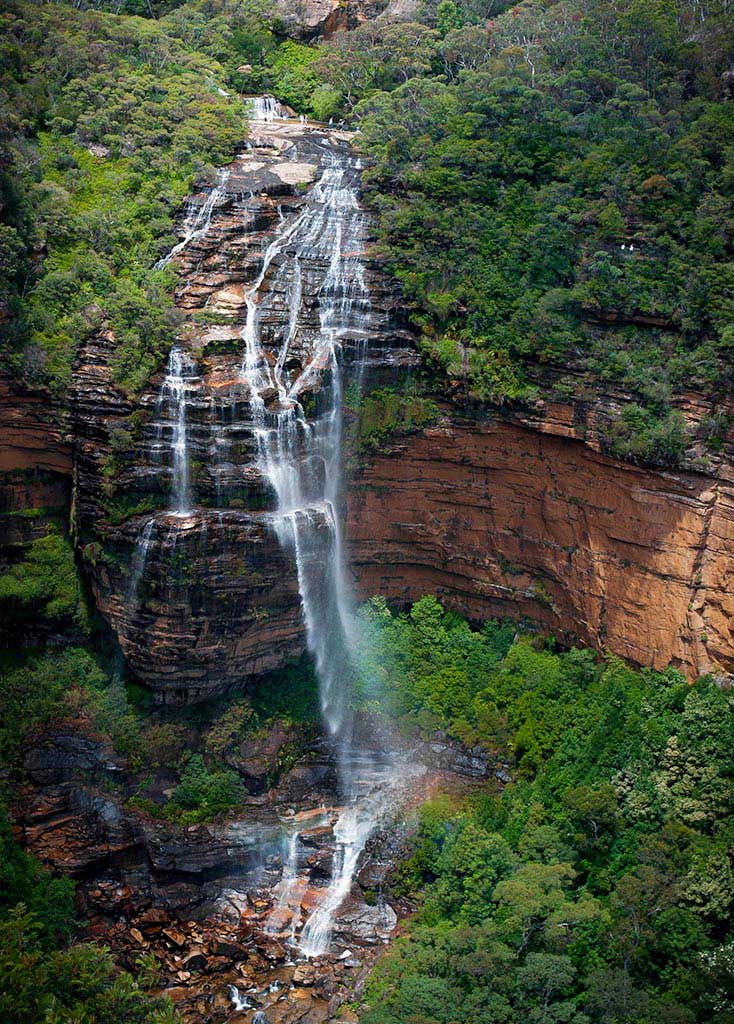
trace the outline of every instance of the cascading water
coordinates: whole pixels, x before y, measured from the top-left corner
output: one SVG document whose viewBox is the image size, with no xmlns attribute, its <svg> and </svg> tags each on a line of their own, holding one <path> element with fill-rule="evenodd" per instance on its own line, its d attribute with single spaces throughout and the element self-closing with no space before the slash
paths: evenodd
<svg viewBox="0 0 734 1024">
<path fill-rule="evenodd" d="M 156 525 L 155 516 L 147 521 L 138 535 L 132 562 L 130 575 L 127 587 L 127 596 L 128 602 L 132 607 L 136 607 L 138 602 L 138 591 L 145 569 Z"/>
<path fill-rule="evenodd" d="M 198 379 L 195 364 L 189 355 L 176 345 L 170 353 L 163 382 L 156 405 L 156 416 L 158 423 L 162 423 L 163 413 L 167 410 L 171 425 L 171 437 L 170 446 L 172 462 L 171 511 L 180 516 L 189 515 L 191 502 L 190 458 L 188 441 L 187 416 L 189 393 L 193 385 Z"/>
<path fill-rule="evenodd" d="M 268 95 L 247 97 L 248 115 L 251 120 L 265 122 L 269 122 L 286 118 L 286 114 L 281 103 L 275 97 Z"/>
<path fill-rule="evenodd" d="M 158 459 L 165 450 L 170 450 L 171 463 L 170 514 L 182 517 L 190 514 L 191 499 L 190 460 L 187 426 L 187 413 L 189 392 L 198 379 L 195 364 L 189 355 L 175 345 L 169 355 L 164 378 L 156 403 L 156 419 L 157 425 L 153 453 L 154 458 Z M 133 557 L 128 586 L 128 600 L 132 608 L 138 608 L 137 596 L 154 538 L 158 518 L 154 516 L 147 521 L 139 532 Z M 170 443 L 163 443 L 164 418 L 168 420 L 171 432 Z M 176 534 L 174 534 L 172 553 L 175 549 Z"/>
<path fill-rule="evenodd" d="M 249 385 L 260 469 L 278 498 L 273 521 L 280 543 L 294 554 L 307 640 L 319 678 L 322 715 L 337 756 L 342 796 L 347 806 L 333 827 L 337 846 L 331 880 L 321 903 L 304 924 L 300 941 L 302 952 L 312 957 L 328 950 L 335 915 L 351 887 L 358 861 L 369 837 L 394 804 L 396 766 L 379 766 L 369 754 L 354 749 L 349 686 L 354 674 L 355 621 L 345 574 L 339 516 L 343 399 L 344 387 L 351 379 L 359 382 L 370 324 L 370 299 L 360 254 L 365 238 L 365 223 L 357 201 L 358 163 L 346 150 L 335 148 L 325 140 L 325 170 L 298 215 L 286 220 L 264 254 L 260 273 L 245 296 L 247 315 L 242 335 L 244 344 L 243 376 Z M 279 296 L 287 295 L 288 317 L 275 358 L 266 358 L 260 327 L 260 312 Z M 309 326 L 307 310 L 302 309 L 301 261 L 322 267 L 318 327 Z M 280 899 L 284 905 L 292 898 L 296 875 L 289 856 Z M 309 421 L 302 404 L 307 394 L 317 393 L 317 415 Z M 344 347 L 348 340 L 359 358 L 345 363 Z"/>
<path fill-rule="evenodd" d="M 227 169 L 220 169 L 217 173 L 217 183 L 210 191 L 204 203 L 197 209 L 195 215 L 192 210 L 184 222 L 185 234 L 184 238 L 178 243 L 163 257 L 155 264 L 154 269 L 159 270 L 167 266 L 171 260 L 187 247 L 191 242 L 204 236 L 210 228 L 213 211 L 225 193 L 225 188 L 229 173 Z"/>
</svg>

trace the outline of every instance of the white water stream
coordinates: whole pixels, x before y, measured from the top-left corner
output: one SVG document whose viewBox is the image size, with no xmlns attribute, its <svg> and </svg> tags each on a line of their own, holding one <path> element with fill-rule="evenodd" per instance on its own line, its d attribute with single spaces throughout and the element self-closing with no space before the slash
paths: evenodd
<svg viewBox="0 0 734 1024">
<path fill-rule="evenodd" d="M 395 806 L 397 766 L 376 766 L 366 752 L 354 750 L 350 685 L 356 671 L 352 661 L 357 629 L 345 570 L 340 519 L 343 395 L 346 382 L 361 379 L 360 359 L 345 367 L 342 343 L 348 338 L 363 355 L 371 321 L 370 300 L 361 255 L 366 229 L 358 201 L 358 163 L 349 152 L 324 142 L 324 171 L 297 215 L 285 220 L 263 254 L 261 270 L 245 297 L 247 310 L 242 336 L 244 344 L 242 374 L 248 385 L 258 447 L 258 466 L 278 498 L 273 523 L 281 544 L 294 555 L 308 645 L 318 674 L 322 716 L 336 752 L 341 794 L 346 806 L 334 826 L 336 845 L 331 880 L 319 905 L 305 922 L 299 938 L 301 953 L 313 957 L 328 951 L 336 913 L 350 891 L 360 857 L 370 836 Z M 268 358 L 260 330 L 261 312 L 285 293 L 289 313 L 274 358 Z M 276 910 L 299 904 L 296 835 L 290 841 Z M 322 269 L 318 295 L 318 325 L 315 329 L 302 302 L 304 265 Z M 301 402 L 317 393 L 317 414 L 308 419 Z"/>
<path fill-rule="evenodd" d="M 156 430 L 152 453 L 155 461 L 170 450 L 171 466 L 170 507 L 166 514 L 184 517 L 191 513 L 191 483 L 190 456 L 188 440 L 188 409 L 190 393 L 196 390 L 198 378 L 196 365 L 191 357 L 176 345 L 170 352 L 165 374 L 156 402 Z M 137 595 L 153 542 L 157 518 L 154 514 L 143 526 L 138 535 L 133 555 L 127 592 L 129 602 L 134 609 L 138 607 Z M 163 442 L 164 423 L 170 428 L 170 441 Z M 174 550 L 176 537 L 174 532 Z"/>
<path fill-rule="evenodd" d="M 241 375 L 249 388 L 259 470 L 272 487 L 278 505 L 271 522 L 282 546 L 294 556 L 307 641 L 318 675 L 322 716 L 335 751 L 343 809 L 334 826 L 335 848 L 331 878 L 320 902 L 300 930 L 303 878 L 298 875 L 298 832 L 291 835 L 276 910 L 291 911 L 291 938 L 306 956 L 319 956 L 329 950 L 336 914 L 349 893 L 367 841 L 396 808 L 405 774 L 401 764 L 379 762 L 354 742 L 350 687 L 356 673 L 352 658 L 358 633 L 344 563 L 341 522 L 343 397 L 347 383 L 360 384 L 371 325 L 370 297 L 361 255 L 367 231 L 358 200 L 359 164 L 352 154 L 323 135 L 312 141 L 323 151 L 323 173 L 298 212 L 282 217 L 275 235 L 263 253 L 261 269 L 245 296 L 246 310 Z M 189 396 L 198 378 L 195 364 L 177 345 L 172 349 L 157 404 L 158 423 L 164 415 L 171 427 L 171 513 L 186 517 L 192 506 L 188 429 Z M 156 266 L 164 266 L 192 240 L 205 234 L 227 178 L 225 173 L 194 216 L 183 240 Z M 154 534 L 155 516 L 143 526 L 133 559 L 130 592 L 137 591 Z M 253 119 L 271 121 L 283 115 L 272 96 L 253 101 Z M 274 338 L 272 324 L 278 317 L 261 317 L 286 301 L 287 320 Z M 318 278 L 307 281 L 309 302 L 304 300 L 304 270 Z M 345 342 L 357 356 L 345 364 Z M 313 293 L 318 292 L 317 318 L 312 308 Z M 261 322 L 269 324 L 266 337 Z"/>
<path fill-rule="evenodd" d="M 254 121 L 267 122 L 283 119 L 287 117 L 282 104 L 275 97 L 268 95 L 248 97 L 246 101 L 249 109 L 248 112 L 249 118 Z"/>
<path fill-rule="evenodd" d="M 163 269 L 176 256 L 193 241 L 203 237 L 208 231 L 211 224 L 212 214 L 218 202 L 225 195 L 225 186 L 230 172 L 226 169 L 220 169 L 217 173 L 217 183 L 210 191 L 204 203 L 197 207 L 190 203 L 184 222 L 185 237 L 154 265 L 155 270 Z"/>
<path fill-rule="evenodd" d="M 171 511 L 180 516 L 189 515 L 191 508 L 191 478 L 188 436 L 188 410 L 190 394 L 196 391 L 198 380 L 197 367 L 190 355 L 175 344 L 170 353 L 164 378 L 156 404 L 156 417 L 159 435 L 162 430 L 163 418 L 167 415 L 171 430 L 170 450 L 172 462 Z"/>
</svg>

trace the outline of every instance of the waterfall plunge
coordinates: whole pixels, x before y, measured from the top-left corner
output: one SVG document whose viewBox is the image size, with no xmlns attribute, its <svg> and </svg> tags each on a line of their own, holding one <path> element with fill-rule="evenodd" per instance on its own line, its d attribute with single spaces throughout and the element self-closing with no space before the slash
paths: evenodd
<svg viewBox="0 0 734 1024">
<path fill-rule="evenodd" d="M 365 237 L 365 224 L 357 199 L 358 163 L 347 152 L 327 147 L 325 171 L 297 216 L 285 221 L 263 255 L 262 269 L 246 296 L 247 315 L 242 334 L 244 345 L 243 376 L 248 383 L 258 449 L 258 465 L 278 499 L 273 521 L 280 543 L 294 554 L 307 641 L 318 673 L 322 716 L 336 751 L 341 790 L 346 806 L 335 826 L 336 849 L 332 877 L 323 899 L 305 923 L 300 938 L 301 951 L 308 956 L 321 955 L 329 948 L 335 915 L 350 890 L 358 861 L 368 839 L 396 803 L 396 765 L 378 765 L 370 755 L 354 749 L 349 690 L 357 629 L 344 564 L 340 518 L 343 391 L 350 379 L 361 382 L 362 361 L 343 366 L 342 343 L 349 338 L 363 355 L 370 326 L 370 298 L 359 253 Z M 289 317 L 274 361 L 267 359 L 262 347 L 259 323 L 261 309 L 278 293 L 287 295 Z M 324 267 L 319 293 L 319 329 L 309 332 L 302 309 L 302 263 Z M 293 838 L 279 904 L 286 907 L 293 898 L 295 842 Z M 287 369 L 292 350 L 304 342 L 310 354 L 305 366 L 292 376 Z M 310 421 L 300 401 L 308 391 L 319 391 L 319 413 Z"/>
<path fill-rule="evenodd" d="M 298 216 L 286 222 L 265 252 L 261 271 L 246 297 L 247 313 L 243 336 L 245 347 L 243 375 L 249 384 L 261 472 L 273 487 L 278 505 L 274 523 L 280 542 L 295 555 L 301 601 L 309 648 L 313 654 L 319 679 L 322 713 L 331 737 L 344 741 L 347 727 L 344 684 L 350 673 L 349 654 L 352 617 L 344 571 L 338 505 L 340 498 L 343 370 L 340 360 L 342 338 L 365 334 L 369 325 L 369 295 L 360 258 L 353 253 L 360 248 L 364 227 L 354 184 L 357 164 L 346 154 L 329 149 L 327 167 Z M 286 368 L 289 351 L 299 331 L 301 295 L 301 259 L 326 266 L 319 293 L 319 332 L 310 341 L 310 361 L 292 380 Z M 289 316 L 274 366 L 265 358 L 260 342 L 259 313 L 269 294 L 285 286 L 289 297 Z M 298 397 L 318 383 L 327 372 L 331 376 L 325 406 L 313 422 L 308 422 Z"/>
</svg>

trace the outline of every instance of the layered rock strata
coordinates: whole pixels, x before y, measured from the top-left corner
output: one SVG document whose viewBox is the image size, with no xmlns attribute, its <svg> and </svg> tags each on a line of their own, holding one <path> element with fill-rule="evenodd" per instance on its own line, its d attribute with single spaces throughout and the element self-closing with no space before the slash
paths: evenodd
<svg viewBox="0 0 734 1024">
<path fill-rule="evenodd" d="M 304 637 L 295 563 L 277 541 L 272 519 L 276 499 L 261 470 L 249 387 L 243 368 L 248 302 L 266 267 L 258 292 L 266 295 L 256 311 L 265 359 L 275 361 L 285 333 L 290 332 L 285 371 L 298 374 L 314 360 L 320 330 L 319 291 L 329 264 L 316 251 L 299 254 L 297 287 L 280 268 L 288 253 L 290 225 L 295 224 L 325 168 L 341 160 L 351 161 L 348 136 L 290 122 L 254 125 L 249 147 L 234 161 L 215 190 L 201 191 L 190 203 L 180 225 L 181 242 L 173 261 L 182 273 L 176 299 L 182 322 L 173 342 L 185 353 L 186 375 L 173 386 L 162 371 L 134 404 L 114 388 L 109 367 L 115 339 L 99 335 L 79 354 L 72 389 L 72 426 L 75 442 L 75 508 L 79 543 L 99 608 L 111 624 L 130 668 L 167 702 L 197 701 L 243 684 L 247 677 L 280 666 L 303 651 Z M 342 337 L 341 358 L 361 364 L 375 381 L 414 358 L 396 324 L 398 298 L 368 258 L 369 221 L 365 219 L 365 231 L 358 241 L 370 294 L 370 337 Z M 184 437 L 189 508 L 176 508 L 173 501 L 176 451 Z M 319 391 L 328 381 L 328 369 L 313 375 L 300 399 L 309 416 L 319 416 Z M 286 240 L 274 254 L 270 248 L 278 237 Z"/>
<path fill-rule="evenodd" d="M 397 441 L 367 461 L 351 488 L 349 523 L 352 565 L 363 596 L 379 593 L 402 605 L 432 592 L 472 619 L 524 616 L 554 631 L 564 643 L 580 641 L 660 670 L 672 662 L 691 677 L 708 672 L 730 674 L 734 669 L 732 558 L 734 554 L 734 475 L 724 461 L 717 476 L 690 472 L 659 472 L 621 463 L 595 451 L 594 435 L 569 407 L 556 407 L 530 424 L 487 413 L 465 416 L 447 407 L 441 424 Z"/>
</svg>

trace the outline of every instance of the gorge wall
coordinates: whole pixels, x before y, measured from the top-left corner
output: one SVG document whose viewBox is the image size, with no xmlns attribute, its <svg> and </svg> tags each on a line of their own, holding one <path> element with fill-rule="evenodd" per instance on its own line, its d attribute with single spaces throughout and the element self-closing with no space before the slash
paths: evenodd
<svg viewBox="0 0 734 1024">
<path fill-rule="evenodd" d="M 302 209 L 326 163 L 349 148 L 349 137 L 287 121 L 258 127 L 249 146 L 213 187 L 197 192 L 181 216 L 179 245 L 173 257 L 181 272 L 176 337 L 185 366 L 174 396 L 164 369 L 134 401 L 113 384 L 114 337 L 104 330 L 83 347 L 77 359 L 68 405 L 56 408 L 48 396 L 5 387 L 0 393 L 4 429 L 0 441 L 4 552 L 31 541 L 45 520 L 22 515 L 24 509 L 72 510 L 73 534 L 97 607 L 107 620 L 133 673 L 169 702 L 192 702 L 242 685 L 244 679 L 281 666 L 304 650 L 305 642 L 295 564 L 278 542 L 270 518 L 275 499 L 256 462 L 256 432 L 241 366 L 248 295 L 278 230 Z M 730 572 L 734 538 L 731 460 L 722 456 L 708 473 L 651 471 L 622 463 L 601 454 L 583 406 L 551 406 L 525 420 L 456 402 L 444 403 L 439 423 L 418 433 L 397 436 L 378 453 L 363 459 L 349 490 L 348 529 L 352 568 L 361 597 L 379 593 L 403 605 L 430 591 L 476 621 L 491 616 L 527 617 L 556 632 L 565 643 L 577 640 L 659 669 L 672 662 L 689 674 L 734 671 Z M 369 220 L 359 243 L 371 298 L 369 351 L 365 361 L 364 337 L 344 340 L 344 359 L 364 359 L 365 388 L 401 379 L 417 358 L 403 324 L 400 297 L 370 253 Z M 309 338 L 317 328 L 322 257 L 305 254 L 298 261 L 299 314 L 287 356 L 298 373 L 310 360 Z M 279 338 L 290 321 L 294 284 L 278 277 L 281 257 L 276 252 L 268 268 L 269 302 L 259 313 L 264 340 Z M 175 437 L 183 402 L 191 505 L 184 514 L 172 504 Z M 318 407 L 318 386 L 302 400 Z"/>
<path fill-rule="evenodd" d="M 584 430 L 573 407 L 550 406 L 545 417 L 526 423 L 484 413 L 469 415 L 449 406 L 441 424 L 399 441 L 367 461 L 351 488 L 349 518 L 353 565 L 363 597 L 379 592 L 402 605 L 433 592 L 471 619 L 524 616 L 553 630 L 565 643 L 576 641 L 612 651 L 640 665 L 661 669 L 673 662 L 690 677 L 711 671 L 728 673 L 734 669 L 732 562 L 734 551 L 734 492 L 730 467 L 722 467 L 719 476 L 647 470 L 608 458 L 583 440 Z"/>
</svg>

